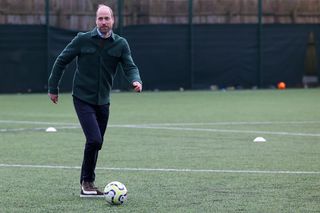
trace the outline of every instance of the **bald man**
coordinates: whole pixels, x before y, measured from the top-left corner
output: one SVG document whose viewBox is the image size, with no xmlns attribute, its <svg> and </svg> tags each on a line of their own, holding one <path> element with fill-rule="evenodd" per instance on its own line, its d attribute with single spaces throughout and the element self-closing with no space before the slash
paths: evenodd
<svg viewBox="0 0 320 213">
<path fill-rule="evenodd" d="M 48 96 L 54 104 L 58 104 L 59 84 L 66 66 L 76 57 L 77 62 L 72 91 L 73 101 L 74 107 L 86 139 L 80 177 L 80 184 L 81 186 L 80 197 L 103 197 L 103 193 L 94 185 L 95 177 L 95 171 L 99 150 L 101 150 L 104 139 L 104 135 L 108 124 L 110 100 L 110 93 L 116 73 L 118 64 L 121 64 L 126 77 L 136 92 L 142 92 L 142 82 L 139 73 L 139 71 L 132 58 L 129 46 L 126 39 L 112 32 L 114 21 L 112 9 L 105 5 L 99 5 L 96 14 L 96 27 L 91 31 L 84 33 L 79 33 L 65 48 L 57 58 L 53 66 L 48 82 Z"/>
</svg>

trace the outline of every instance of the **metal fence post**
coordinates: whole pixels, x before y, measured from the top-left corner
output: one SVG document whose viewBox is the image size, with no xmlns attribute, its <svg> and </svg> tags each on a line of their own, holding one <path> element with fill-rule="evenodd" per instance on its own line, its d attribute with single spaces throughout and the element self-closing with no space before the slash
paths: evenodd
<svg viewBox="0 0 320 213">
<path fill-rule="evenodd" d="M 189 86 L 190 88 L 188 89 L 192 89 L 193 87 L 194 78 L 193 59 L 193 0 L 189 0 L 188 3 L 188 23 L 189 43 L 189 71 L 190 79 Z"/>
<path fill-rule="evenodd" d="M 118 24 L 117 26 L 118 30 L 118 34 L 121 35 L 122 35 L 123 31 L 123 7 L 124 3 L 123 5 L 123 0 L 119 0 L 117 1 L 118 3 L 118 7 L 117 5 L 118 9 L 117 7 L 118 11 Z"/>
<path fill-rule="evenodd" d="M 50 0 L 45 0 L 45 16 L 46 32 L 46 64 L 48 76 L 50 75 L 50 70 L 51 70 L 49 66 L 50 64 L 50 52 L 49 54 L 50 48 L 50 37 L 49 39 L 50 33 L 49 35 L 50 27 Z"/>
<path fill-rule="evenodd" d="M 262 19 L 263 11 L 262 0 L 258 0 L 258 31 L 257 35 L 258 49 L 258 59 L 257 63 L 258 65 L 257 86 L 262 87 L 263 85 L 263 76 L 262 78 L 263 70 L 263 65 L 262 67 L 263 59 L 263 54 L 262 37 Z"/>
</svg>

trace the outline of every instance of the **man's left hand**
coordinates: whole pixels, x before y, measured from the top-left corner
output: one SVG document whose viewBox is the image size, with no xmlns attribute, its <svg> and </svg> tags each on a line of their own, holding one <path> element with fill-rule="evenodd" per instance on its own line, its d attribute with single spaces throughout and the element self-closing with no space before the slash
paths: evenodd
<svg viewBox="0 0 320 213">
<path fill-rule="evenodd" d="M 132 83 L 132 84 L 134 88 L 135 92 L 141 92 L 142 90 L 142 84 L 139 82 L 136 81 Z"/>
</svg>

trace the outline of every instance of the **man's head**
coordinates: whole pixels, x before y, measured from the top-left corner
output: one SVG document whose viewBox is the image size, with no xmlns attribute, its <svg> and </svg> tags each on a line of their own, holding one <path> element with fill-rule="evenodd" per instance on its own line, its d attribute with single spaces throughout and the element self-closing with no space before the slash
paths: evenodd
<svg viewBox="0 0 320 213">
<path fill-rule="evenodd" d="M 96 13 L 96 23 L 97 27 L 102 34 L 109 34 L 111 31 L 113 27 L 114 21 L 113 12 L 111 8 L 105 5 L 101 5 L 103 4 L 99 5 L 97 10 Z"/>
</svg>

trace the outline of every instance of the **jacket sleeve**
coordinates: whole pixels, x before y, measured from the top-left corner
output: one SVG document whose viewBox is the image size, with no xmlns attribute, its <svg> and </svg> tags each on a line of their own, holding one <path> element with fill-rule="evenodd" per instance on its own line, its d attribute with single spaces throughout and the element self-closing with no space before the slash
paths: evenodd
<svg viewBox="0 0 320 213">
<path fill-rule="evenodd" d="M 124 74 L 131 84 L 132 83 L 135 81 L 137 81 L 141 83 L 142 85 L 142 81 L 140 76 L 139 71 L 132 58 L 130 48 L 128 43 L 124 38 L 123 41 L 123 47 L 121 57 L 121 63 L 123 70 Z"/>
<path fill-rule="evenodd" d="M 78 34 L 65 48 L 60 54 L 57 58 L 55 62 L 51 71 L 51 73 L 48 80 L 48 92 L 52 94 L 58 94 L 59 92 L 59 85 L 65 69 L 68 64 L 77 56 L 79 55 L 80 51 L 80 44 L 79 46 L 80 40 L 80 33 L 78 33 Z"/>
</svg>

